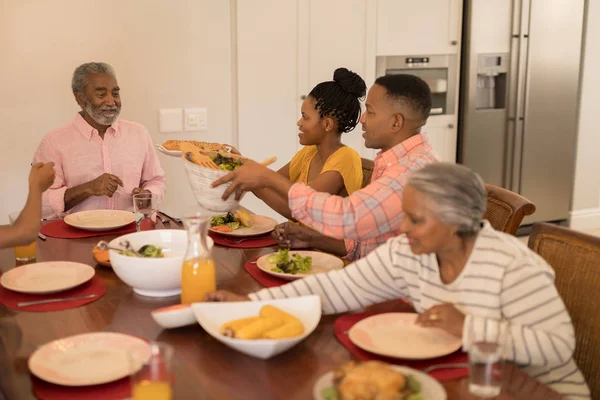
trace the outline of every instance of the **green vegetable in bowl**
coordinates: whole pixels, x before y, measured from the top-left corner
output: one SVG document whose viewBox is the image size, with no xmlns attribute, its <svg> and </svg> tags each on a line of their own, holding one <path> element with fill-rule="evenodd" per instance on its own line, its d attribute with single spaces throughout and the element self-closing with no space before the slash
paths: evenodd
<svg viewBox="0 0 600 400">
<path fill-rule="evenodd" d="M 303 257 L 298 254 L 293 254 L 290 259 L 289 253 L 289 249 L 280 249 L 278 252 L 273 254 L 268 257 L 268 262 L 277 265 L 270 270 L 272 271 L 282 273 L 297 274 L 310 272 L 312 265 L 312 256 Z"/>
<path fill-rule="evenodd" d="M 144 245 L 137 251 L 141 256 L 145 258 L 163 258 L 164 256 L 163 251 L 162 253 L 162 248 L 152 245 Z M 136 255 L 133 251 L 127 250 L 120 250 L 119 253 L 126 256 L 136 257 Z"/>
<path fill-rule="evenodd" d="M 216 155 L 211 157 L 213 161 L 220 169 L 228 171 L 232 171 L 242 165 L 242 161 L 237 158 L 230 157 L 226 154 L 222 153 L 217 153 Z"/>
</svg>

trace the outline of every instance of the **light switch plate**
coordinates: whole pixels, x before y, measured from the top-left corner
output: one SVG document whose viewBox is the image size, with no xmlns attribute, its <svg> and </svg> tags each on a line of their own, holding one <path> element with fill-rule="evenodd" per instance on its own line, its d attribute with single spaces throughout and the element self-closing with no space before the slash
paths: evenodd
<svg viewBox="0 0 600 400">
<path fill-rule="evenodd" d="M 201 108 L 197 107 L 195 108 L 184 108 L 184 131 L 207 131 L 207 108 Z"/>
<path fill-rule="evenodd" d="M 183 132 L 183 111 L 180 107 L 176 109 L 159 109 L 159 126 L 160 132 L 165 133 Z"/>
</svg>

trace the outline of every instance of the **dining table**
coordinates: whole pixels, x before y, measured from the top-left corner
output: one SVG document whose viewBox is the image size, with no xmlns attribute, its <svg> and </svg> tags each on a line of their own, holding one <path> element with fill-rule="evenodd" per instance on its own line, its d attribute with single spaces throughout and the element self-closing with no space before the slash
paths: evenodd
<svg viewBox="0 0 600 400">
<path fill-rule="evenodd" d="M 222 344 L 212 337 L 197 324 L 175 329 L 162 329 L 151 317 L 151 310 L 179 303 L 179 297 L 152 298 L 139 295 L 117 277 L 111 268 L 96 265 L 92 257 L 92 249 L 101 240 L 111 241 L 115 236 L 106 236 L 78 239 L 37 239 L 37 261 L 72 261 L 94 266 L 96 274 L 105 284 L 106 292 L 101 298 L 86 305 L 61 311 L 43 312 L 18 312 L 0 305 L 0 395 L 7 400 L 35 399 L 32 389 L 32 377 L 28 368 L 28 359 L 39 346 L 57 339 L 90 332 L 118 332 L 133 335 L 147 340 L 165 342 L 174 347 L 174 399 L 258 399 L 262 400 L 275 399 L 298 400 L 312 399 L 313 386 L 320 376 L 335 369 L 354 357 L 338 341 L 334 334 L 334 322 L 339 315 L 323 315 L 315 331 L 293 348 L 270 359 L 264 360 L 250 357 Z M 212 253 L 217 271 L 217 287 L 245 295 L 264 288 L 244 270 L 244 263 L 259 256 L 277 250 L 272 247 L 256 249 L 244 249 L 215 246 Z M 505 364 L 502 393 L 496 399 L 554 400 L 562 397 L 512 364 Z M 478 399 L 469 393 L 467 377 L 443 382 L 449 400 Z M 370 307 L 368 311 L 410 311 L 410 306 L 402 301 L 394 301 Z M 6 272 L 15 266 L 13 249 L 0 250 L 0 271 Z M 182 229 L 178 222 L 170 220 L 165 227 L 161 222 L 156 228 Z"/>
</svg>

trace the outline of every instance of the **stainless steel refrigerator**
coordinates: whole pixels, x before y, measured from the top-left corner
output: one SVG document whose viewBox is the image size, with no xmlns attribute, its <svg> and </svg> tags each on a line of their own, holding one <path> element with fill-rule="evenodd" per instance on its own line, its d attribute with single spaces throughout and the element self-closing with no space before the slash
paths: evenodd
<svg viewBox="0 0 600 400">
<path fill-rule="evenodd" d="M 486 183 L 501 186 L 521 194 L 536 205 L 537 211 L 523 221 L 524 225 L 539 221 L 557 221 L 567 219 L 572 195 L 577 127 L 581 55 L 585 0 L 466 0 L 463 37 L 463 55 L 458 160 L 480 174 Z"/>
</svg>

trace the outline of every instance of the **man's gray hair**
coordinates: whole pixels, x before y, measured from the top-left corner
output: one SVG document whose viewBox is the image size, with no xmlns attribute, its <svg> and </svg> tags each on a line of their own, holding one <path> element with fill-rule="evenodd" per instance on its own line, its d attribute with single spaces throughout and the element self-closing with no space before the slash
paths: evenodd
<svg viewBox="0 0 600 400">
<path fill-rule="evenodd" d="M 83 93 L 85 86 L 87 83 L 87 75 L 90 73 L 102 73 L 111 75 L 114 77 L 116 77 L 114 70 L 109 64 L 102 62 L 90 62 L 81 65 L 76 68 L 73 74 L 72 83 L 72 90 L 74 94 L 79 93 Z"/>
<path fill-rule="evenodd" d="M 425 195 L 433 202 L 432 209 L 445 224 L 458 225 L 458 235 L 463 236 L 472 235 L 480 230 L 482 218 L 486 209 L 487 200 L 484 182 L 479 175 L 462 165 L 441 162 L 427 165 L 409 176 L 407 184 Z"/>
</svg>

